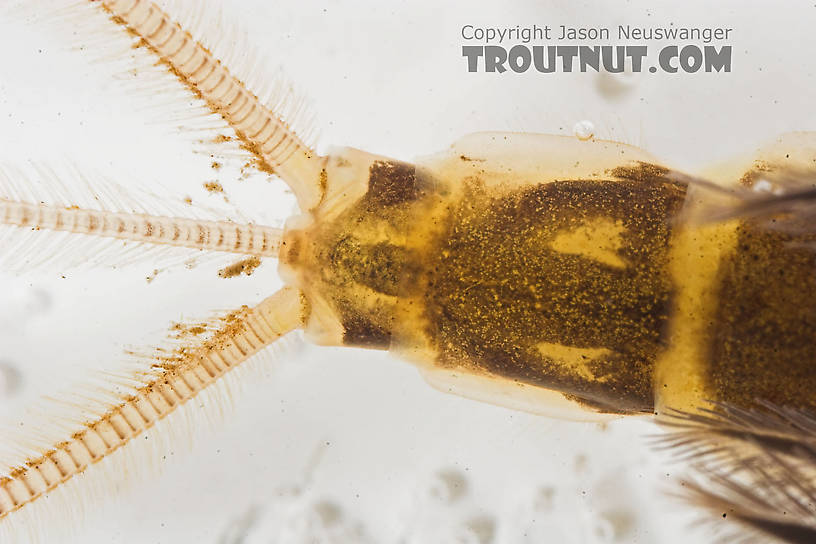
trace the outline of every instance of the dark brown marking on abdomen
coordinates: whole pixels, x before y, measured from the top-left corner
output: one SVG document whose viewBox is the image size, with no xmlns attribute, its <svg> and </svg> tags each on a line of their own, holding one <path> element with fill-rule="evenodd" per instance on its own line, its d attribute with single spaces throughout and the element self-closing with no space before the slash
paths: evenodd
<svg viewBox="0 0 816 544">
<path fill-rule="evenodd" d="M 364 317 L 356 314 L 352 310 L 341 314 L 342 324 L 344 328 L 343 339 L 343 345 L 347 346 L 386 350 L 389 349 L 391 342 L 391 333 L 383 328 L 376 325 Z"/>
<path fill-rule="evenodd" d="M 816 225 L 811 225 L 806 233 L 794 234 L 773 230 L 772 223 L 759 219 L 744 223 L 739 227 L 737 248 L 723 260 L 718 277 L 719 291 L 719 306 L 715 312 L 713 338 L 709 352 L 708 383 L 719 400 L 747 407 L 761 399 L 782 406 L 816 409 Z"/>
<path fill-rule="evenodd" d="M 664 342 L 672 289 L 667 269 L 670 221 L 683 205 L 685 188 L 665 180 L 659 171 L 635 181 L 602 181 L 570 180 L 537 185 L 500 198 L 493 198 L 475 182 L 462 202 L 451 214 L 448 230 L 437 253 L 438 262 L 430 271 L 427 297 L 428 336 L 437 344 L 442 365 L 472 364 L 488 372 L 530 384 L 558 390 L 604 411 L 644 412 L 653 410 L 652 369 Z M 628 264 L 623 269 L 581 255 L 561 252 L 546 247 L 556 234 L 599 219 L 621 222 L 624 228 L 619 256 Z M 586 379 L 542 355 L 536 346 L 543 342 L 578 348 L 609 350 L 609 354 L 586 362 L 586 367 L 597 379 Z"/>
<path fill-rule="evenodd" d="M 365 197 L 371 204 L 390 206 L 412 201 L 418 199 L 421 194 L 417 178 L 415 165 L 396 161 L 376 161 L 370 166 L 368 191 Z"/>
</svg>

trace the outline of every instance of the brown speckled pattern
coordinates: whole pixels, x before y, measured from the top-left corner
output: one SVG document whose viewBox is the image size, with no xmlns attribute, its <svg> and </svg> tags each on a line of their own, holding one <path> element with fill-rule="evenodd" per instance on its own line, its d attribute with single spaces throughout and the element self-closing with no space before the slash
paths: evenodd
<svg viewBox="0 0 816 544">
<path fill-rule="evenodd" d="M 428 270 L 432 278 L 426 298 L 432 338 L 437 342 L 442 360 L 456 366 L 468 361 L 479 368 L 523 382 L 560 390 L 585 403 L 610 411 L 651 411 L 653 407 L 652 368 L 661 345 L 670 309 L 671 288 L 666 269 L 670 220 L 681 206 L 686 191 L 649 172 L 638 181 L 594 181 L 572 180 L 539 185 L 495 199 L 474 183 L 467 198 L 451 214 L 448 233 Z M 625 228 L 620 256 L 628 263 L 622 270 L 580 255 L 557 252 L 546 246 L 556 233 L 600 220 L 619 220 Z M 610 349 L 609 355 L 586 362 L 596 379 L 590 381 L 567 371 L 541 354 L 536 347 L 541 341 L 581 348 Z"/>
<path fill-rule="evenodd" d="M 723 260 L 718 281 L 720 302 L 713 325 L 714 339 L 710 347 L 709 380 L 718 398 L 739 405 L 752 405 L 758 398 L 783 406 L 794 406 L 816 409 L 816 294 L 816 226 L 811 226 L 810 233 L 790 234 L 770 229 L 767 223 L 758 220 L 743 223 L 739 229 L 737 250 Z"/>
</svg>

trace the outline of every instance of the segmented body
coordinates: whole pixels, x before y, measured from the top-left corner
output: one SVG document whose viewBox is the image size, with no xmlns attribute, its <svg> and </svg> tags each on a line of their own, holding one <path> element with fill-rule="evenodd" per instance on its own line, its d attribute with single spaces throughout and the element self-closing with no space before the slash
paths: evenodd
<svg viewBox="0 0 816 544">
<path fill-rule="evenodd" d="M 738 219 L 708 224 L 698 222 L 695 200 L 701 196 L 638 150 L 607 142 L 580 143 L 567 138 L 517 134 L 482 134 L 464 138 L 446 152 L 411 165 L 373 160 L 365 194 L 341 213 L 329 202 L 327 218 L 316 208 L 312 226 L 289 229 L 283 269 L 314 303 L 310 326 L 318 342 L 395 350 L 425 368 L 483 376 L 490 381 L 554 390 L 594 411 L 621 413 L 649 413 L 665 407 L 695 409 L 715 400 L 749 408 L 759 397 L 783 406 L 815 407 L 812 340 L 816 335 L 814 230 L 810 224 L 796 232 L 781 232 L 763 219 Z M 735 185 L 751 176 L 725 174 L 722 183 Z"/>
<path fill-rule="evenodd" d="M 213 111 L 222 117 L 261 170 L 280 176 L 295 192 L 303 215 L 290 221 L 280 243 L 281 276 L 292 285 L 255 307 L 228 314 L 213 338 L 186 348 L 178 358 L 155 365 L 135 390 L 84 424 L 74 434 L 31 457 L 0 481 L 0 518 L 36 500 L 114 452 L 280 336 L 303 325 L 315 341 L 325 344 L 387 349 L 416 363 L 436 386 L 502 404 L 551 414 L 576 407 L 603 414 L 643 414 L 670 408 L 697 409 L 712 400 L 750 407 L 757 397 L 786 407 L 815 408 L 812 338 L 816 337 L 816 299 L 812 221 L 792 230 L 769 227 L 768 217 L 733 217 L 707 224 L 694 187 L 642 151 L 615 143 L 533 135 L 494 133 L 469 136 L 440 154 L 409 164 L 347 148 L 321 157 L 221 63 L 150 1 L 123 0 L 99 3 Z M 14 226 L 261 256 L 278 255 L 281 231 L 267 227 L 52 205 L 4 198 L 0 202 L 2 223 Z M 783 171 L 811 163 L 816 154 L 804 143 L 791 140 L 770 156 L 760 153 L 764 171 Z M 723 187 L 750 186 L 757 166 L 753 160 L 712 176 Z M 789 150 L 798 150 L 797 165 L 780 159 Z"/>
</svg>

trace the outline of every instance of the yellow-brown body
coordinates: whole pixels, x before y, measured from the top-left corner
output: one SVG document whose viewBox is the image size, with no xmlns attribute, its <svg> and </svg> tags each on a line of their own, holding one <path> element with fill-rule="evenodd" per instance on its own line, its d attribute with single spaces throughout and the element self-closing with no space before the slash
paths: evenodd
<svg viewBox="0 0 816 544">
<path fill-rule="evenodd" d="M 302 289 L 312 308 L 306 330 L 320 343 L 388 349 L 415 362 L 441 387 L 536 411 L 551 411 L 555 397 L 604 413 L 646 413 L 665 406 L 689 409 L 713 399 L 749 406 L 758 398 L 788 406 L 816 407 L 813 340 L 816 336 L 816 267 L 813 246 L 816 227 L 794 236 L 767 228 L 759 221 L 739 218 L 707 224 L 694 216 L 705 212 L 705 199 L 637 149 L 610 142 L 581 142 L 568 138 L 533 135 L 484 133 L 466 137 L 447 152 L 410 165 L 346 150 L 327 167 L 328 197 L 313 212 L 290 223 L 281 256 L 283 275 Z M 331 189 L 343 168 L 359 168 L 362 162 L 368 166 L 364 182 Z"/>
<path fill-rule="evenodd" d="M 10 169 L 0 173 L 0 224 L 27 242 L 3 245 L 30 273 L 29 250 L 67 253 L 61 242 L 37 247 L 26 238 L 66 232 L 84 237 L 240 255 L 241 261 L 221 270 L 224 278 L 250 273 L 263 257 L 280 257 L 282 273 L 289 284 L 258 303 L 191 326 L 173 325 L 171 345 L 141 350 L 138 369 L 114 376 L 108 390 L 79 395 L 45 415 L 48 421 L 70 422 L 49 436 L 28 418 L 20 444 L 12 444 L 0 482 L 0 519 L 36 502 L 47 510 L 26 510 L 36 522 L 53 514 L 55 491 L 97 472 L 110 488 L 110 477 L 132 472 L 131 445 L 155 442 L 151 433 L 184 428 L 215 388 L 231 372 L 288 333 L 305 326 L 310 337 L 320 343 L 387 349 L 416 363 L 430 382 L 445 390 L 527 410 L 575 418 L 575 406 L 598 414 L 649 413 L 668 407 L 694 409 L 709 399 L 745 407 L 760 398 L 780 408 L 814 408 L 812 366 L 816 303 L 813 214 L 805 214 L 796 229 L 776 229 L 763 217 L 733 215 L 716 221 L 701 220 L 716 193 L 707 193 L 637 149 L 613 143 L 529 134 L 479 134 L 462 139 L 446 152 L 407 164 L 347 148 L 323 156 L 297 131 L 299 102 L 290 100 L 288 85 L 267 95 L 254 84 L 254 63 L 235 71 L 217 56 L 218 43 L 200 43 L 151 0 L 106 0 L 85 3 L 89 25 L 69 25 L 80 49 L 94 50 L 110 38 L 91 39 L 92 19 L 122 27 L 133 41 L 120 48 L 136 61 L 127 77 L 163 66 L 183 85 L 158 94 L 179 100 L 169 119 L 194 107 L 211 113 L 205 124 L 213 130 L 200 141 L 241 146 L 248 156 L 241 173 L 252 164 L 290 186 L 304 215 L 291 220 L 285 233 L 273 226 L 206 216 L 188 196 L 183 207 L 150 206 L 102 183 L 86 198 L 64 189 L 60 176 L 86 187 L 86 177 L 67 168 L 28 177 Z M 757 171 L 798 169 L 813 173 L 814 147 L 806 137 L 729 167 L 705 173 L 705 179 L 726 186 L 751 185 Z M 12 525 L 25 531 L 38 524 L 19 517 Z M 80 244 L 77 255 L 84 261 L 98 252 Z M 69 491 L 67 511 L 76 513 L 77 501 Z M 47 141 L 51 122 L 36 135 Z M 207 190 L 222 189 L 220 183 L 206 181 Z M 133 141 L 122 147 L 132 157 Z"/>
</svg>

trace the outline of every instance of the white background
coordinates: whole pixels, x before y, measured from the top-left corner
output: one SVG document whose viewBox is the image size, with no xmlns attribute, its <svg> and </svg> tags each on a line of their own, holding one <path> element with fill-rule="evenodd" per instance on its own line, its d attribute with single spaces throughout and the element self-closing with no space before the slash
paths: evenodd
<svg viewBox="0 0 816 544">
<path fill-rule="evenodd" d="M 80 518 L 59 504 L 33 522 L 14 515 L 3 521 L 23 536 L 50 529 L 52 542 L 239 542 L 228 535 L 245 534 L 247 542 L 479 542 L 704 542 L 711 538 L 710 530 L 690 527 L 691 511 L 665 495 L 679 484 L 678 466 L 662 464 L 643 437 L 657 431 L 648 421 L 622 420 L 605 426 L 555 421 L 441 394 L 427 386 L 412 367 L 378 352 L 310 347 L 296 340 L 261 363 L 261 371 L 246 375 L 221 418 L 219 406 L 203 405 L 188 413 L 210 423 L 187 434 L 184 421 L 169 421 L 164 430 L 172 445 L 162 457 L 148 459 L 136 451 L 137 469 L 122 485 L 104 481 L 75 488 L 89 506 Z M 816 51 L 813 2 L 731 1 L 624 2 L 308 2 L 246 0 L 182 4 L 216 22 L 218 12 L 269 60 L 261 68 L 272 77 L 280 67 L 311 104 L 322 145 L 347 145 L 406 160 L 443 149 L 458 137 L 478 129 L 570 134 L 576 121 L 590 120 L 599 136 L 638 145 L 676 167 L 689 170 L 747 151 L 782 132 L 816 128 L 812 51 Z M 211 170 L 211 149 L 177 126 L 190 124 L 185 103 L 133 88 L 138 76 L 103 58 L 119 55 L 102 40 L 88 41 L 49 0 L 34 11 L 54 14 L 39 22 L 21 15 L 0 15 L 0 160 L 7 164 L 31 160 L 74 164 L 120 180 L 134 180 L 210 207 L 280 224 L 295 205 L 279 181 L 258 175 L 237 182 L 241 160 L 227 155 L 221 173 Z M 20 372 L 20 383 L 0 398 L 0 415 L 36 435 L 25 410 L 45 393 L 81 403 L 72 385 L 119 363 L 126 345 L 147 345 L 161 338 L 169 323 L 256 301 L 279 288 L 274 261 L 266 262 L 252 277 L 221 280 L 215 263 L 164 268 L 150 284 L 144 279 L 157 267 L 148 260 L 125 268 L 47 268 L 7 277 L 0 284 L 0 360 Z M 608 26 L 621 24 L 732 27 L 733 71 L 729 74 L 630 74 L 619 77 L 595 74 L 468 74 L 461 53 L 461 26 L 545 25 Z M 225 186 L 231 204 L 202 190 L 203 182 L 218 178 Z M 252 511 L 256 520 L 242 529 L 234 525 Z M 649 42 L 653 54 L 662 43 Z"/>
</svg>

